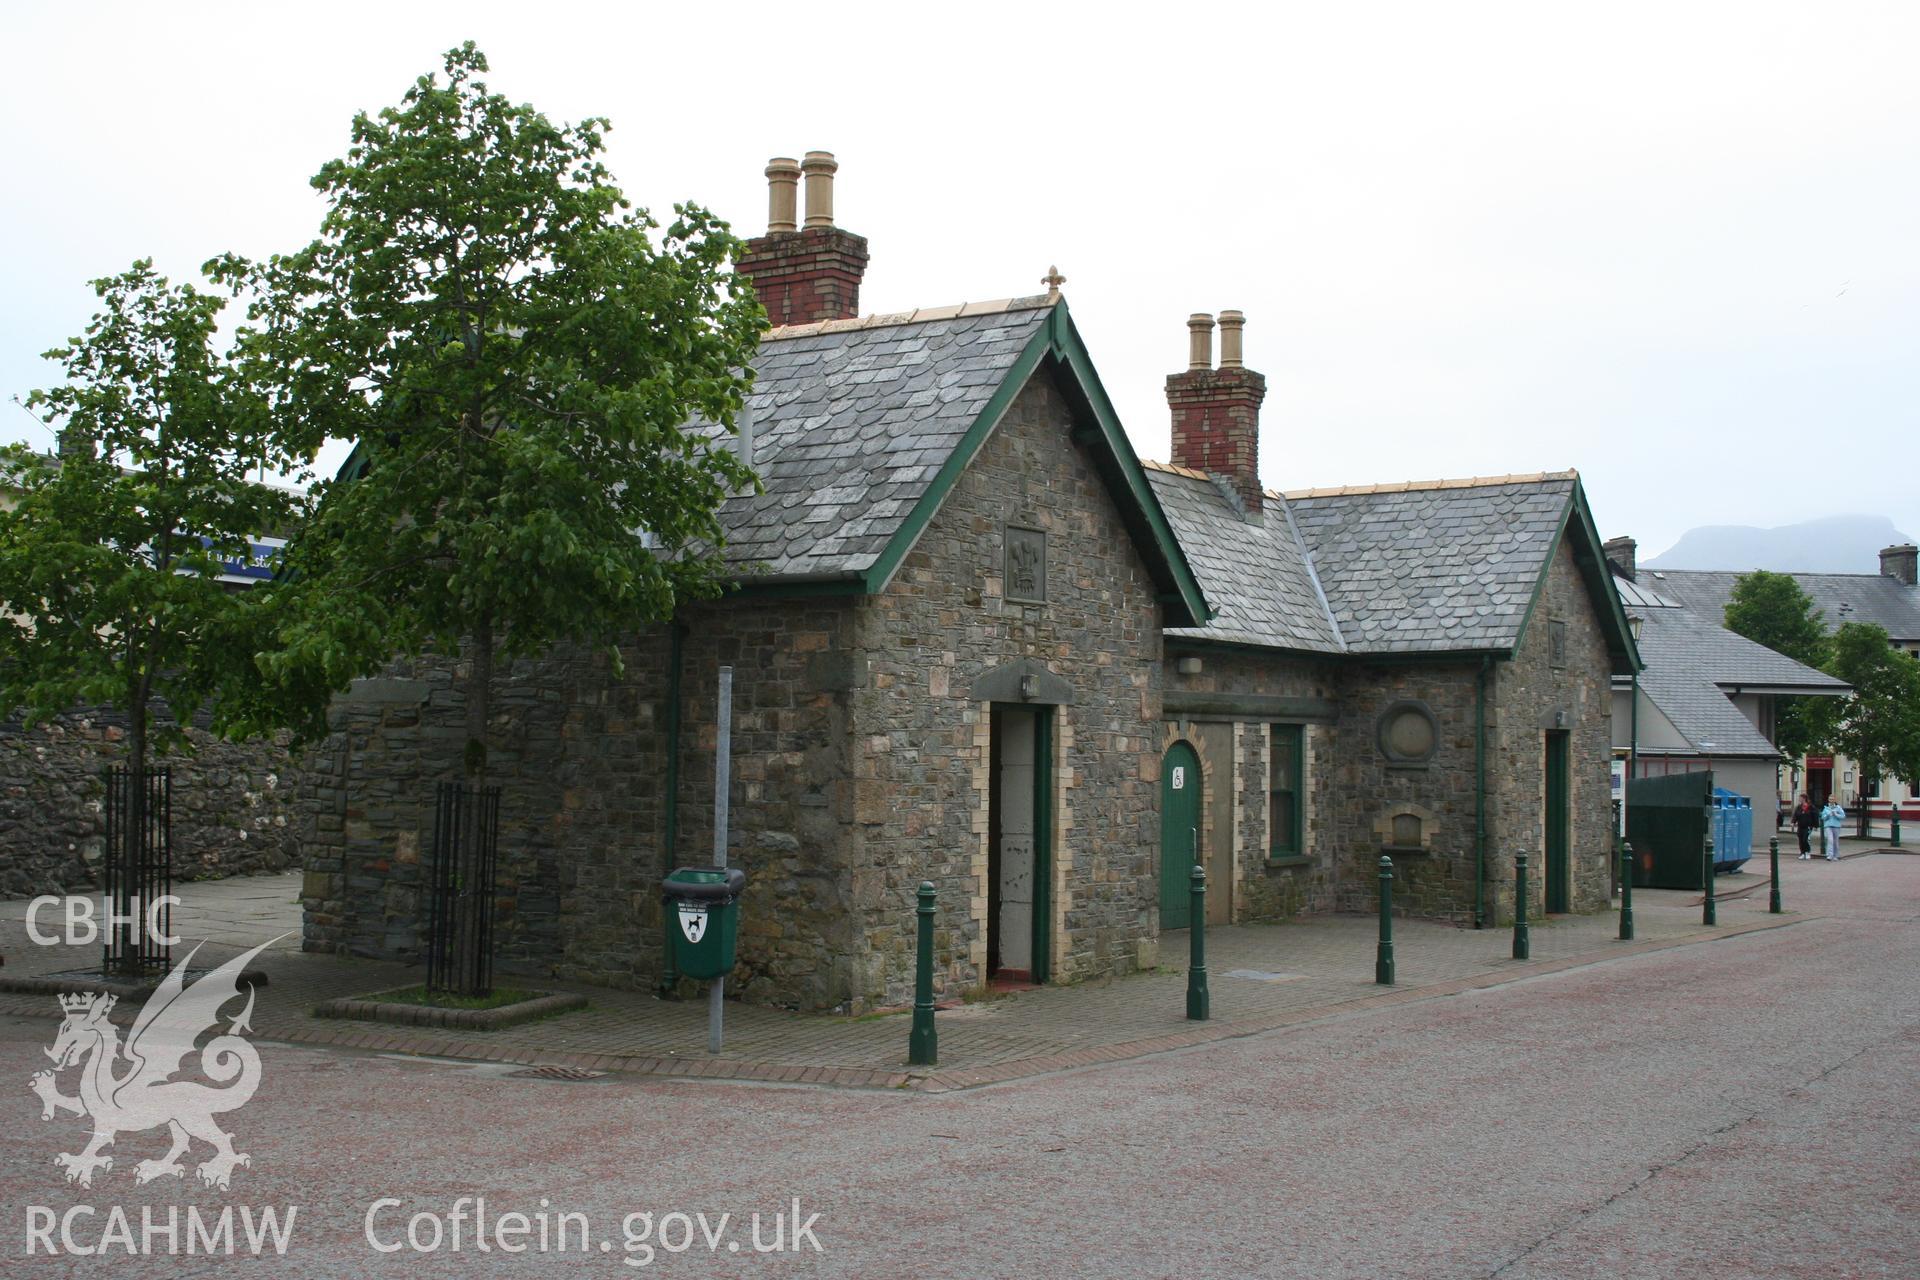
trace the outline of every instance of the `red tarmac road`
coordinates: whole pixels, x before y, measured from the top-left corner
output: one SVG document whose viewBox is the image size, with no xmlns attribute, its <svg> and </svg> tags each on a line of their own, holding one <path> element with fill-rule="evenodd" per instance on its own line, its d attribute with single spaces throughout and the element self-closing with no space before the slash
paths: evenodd
<svg viewBox="0 0 1920 1280">
<path fill-rule="evenodd" d="M 567 1274 L 985 1276 L 1920 1277 L 1920 856 L 1860 856 L 1815 875 L 1795 869 L 1790 904 L 1805 922 L 1097 1069 L 937 1096 L 617 1078 L 567 1084 L 506 1078 L 505 1069 L 266 1044 L 258 1096 L 224 1121 L 251 1160 L 229 1193 L 183 1179 L 134 1185 L 133 1166 L 166 1146 L 158 1130 L 122 1138 L 117 1161 L 90 1189 L 67 1185 L 53 1164 L 85 1141 L 81 1120 L 42 1120 L 27 1077 L 44 1066 L 56 1023 L 0 1018 L 0 1215 L 5 1215 L 5 1276 L 460 1276 Z M 137 1246 L 143 1208 L 297 1212 L 284 1257 L 128 1256 L 111 1210 Z M 589 1239 L 568 1219 L 568 1254 L 537 1252 L 540 1215 L 585 1214 Z M 484 1197 L 491 1252 L 477 1252 L 467 1197 Z M 423 1246 L 441 1234 L 437 1253 L 406 1246 L 410 1217 Z"/>
</svg>

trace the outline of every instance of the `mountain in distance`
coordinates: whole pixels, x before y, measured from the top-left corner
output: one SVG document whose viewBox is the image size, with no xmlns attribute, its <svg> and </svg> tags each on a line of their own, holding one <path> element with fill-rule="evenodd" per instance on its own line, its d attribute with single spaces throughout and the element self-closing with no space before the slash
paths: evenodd
<svg viewBox="0 0 1920 1280">
<path fill-rule="evenodd" d="M 1886 516 L 1841 515 L 1772 528 L 1727 525 L 1699 527 L 1686 532 L 1673 547 L 1655 557 L 1640 560 L 1641 567 L 1652 569 L 1714 570 L 1745 572 L 1760 568 L 1776 572 L 1834 573 L 1879 573 L 1878 551 L 1888 546 L 1914 541 L 1911 535 L 1900 532 Z"/>
</svg>

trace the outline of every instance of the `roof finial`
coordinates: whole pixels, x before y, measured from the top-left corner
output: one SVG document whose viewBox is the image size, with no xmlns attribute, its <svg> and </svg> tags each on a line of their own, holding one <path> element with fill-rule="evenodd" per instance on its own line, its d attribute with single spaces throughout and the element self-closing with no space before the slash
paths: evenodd
<svg viewBox="0 0 1920 1280">
<path fill-rule="evenodd" d="M 1051 303 L 1058 302 L 1061 297 L 1060 286 L 1066 282 L 1066 278 L 1059 273 L 1057 265 L 1051 265 L 1048 274 L 1041 281 L 1048 286 L 1047 301 Z"/>
</svg>

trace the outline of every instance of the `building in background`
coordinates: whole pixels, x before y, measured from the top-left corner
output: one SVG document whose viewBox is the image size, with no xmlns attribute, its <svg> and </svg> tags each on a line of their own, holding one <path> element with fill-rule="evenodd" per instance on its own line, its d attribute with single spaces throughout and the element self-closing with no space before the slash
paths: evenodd
<svg viewBox="0 0 1920 1280">
<path fill-rule="evenodd" d="M 1660 669 L 1711 679 L 1730 692 L 1748 720 L 1770 744 L 1773 738 L 1771 701 L 1778 696 L 1820 695 L 1819 688 L 1795 686 L 1815 675 L 1846 692 L 1846 685 L 1764 649 L 1771 660 L 1758 658 L 1728 640 L 1754 650 L 1760 647 L 1724 631 L 1725 610 L 1741 573 L 1725 571 L 1635 570 L 1633 539 L 1617 537 L 1606 544 L 1631 612 L 1645 619 L 1641 634 L 1648 670 L 1642 678 L 1643 689 L 1667 679 Z M 1920 657 L 1920 584 L 1916 580 L 1916 546 L 1906 543 L 1882 550 L 1879 574 L 1789 574 L 1811 598 L 1830 634 L 1849 621 L 1883 627 L 1893 647 Z M 1850 808 L 1866 802 L 1873 820 L 1884 823 L 1898 804 L 1905 822 L 1920 819 L 1920 779 L 1864 779 L 1848 758 L 1816 755 L 1776 763 L 1773 780 L 1761 795 L 1776 796 L 1778 805 L 1788 806 L 1804 791 L 1819 805 L 1831 794 Z M 1704 753 L 1675 743 L 1674 754 L 1662 756 L 1643 719 L 1641 726 L 1642 777 L 1664 768 L 1703 767 Z M 1695 733 L 1715 734 L 1715 725 L 1697 715 L 1711 704 L 1668 691 L 1668 700 L 1682 706 L 1681 719 L 1696 718 Z M 1758 756 L 1746 752 L 1742 767 L 1758 786 Z M 1740 727 L 1729 722 L 1720 736 L 1737 734 Z M 1664 627 L 1672 642 L 1656 637 L 1652 630 Z M 1654 734 L 1665 732 L 1656 721 Z"/>
</svg>

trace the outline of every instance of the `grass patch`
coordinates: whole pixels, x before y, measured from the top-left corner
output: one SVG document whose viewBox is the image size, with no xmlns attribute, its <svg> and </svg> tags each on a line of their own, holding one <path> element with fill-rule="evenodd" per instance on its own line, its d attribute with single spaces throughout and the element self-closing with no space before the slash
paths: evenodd
<svg viewBox="0 0 1920 1280">
<path fill-rule="evenodd" d="M 544 994 L 509 988 L 497 988 L 485 996 L 471 997 L 428 991 L 424 984 L 381 993 L 378 998 L 381 1003 L 390 1003 L 431 1006 L 437 1008 L 479 1010 L 489 1010 L 534 999 Z"/>
</svg>

